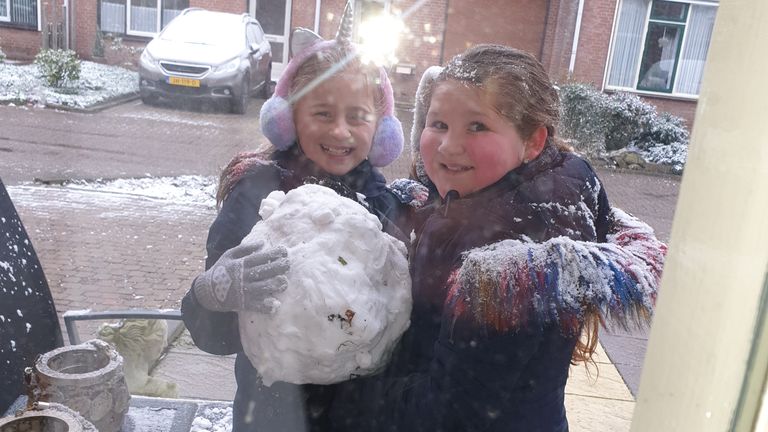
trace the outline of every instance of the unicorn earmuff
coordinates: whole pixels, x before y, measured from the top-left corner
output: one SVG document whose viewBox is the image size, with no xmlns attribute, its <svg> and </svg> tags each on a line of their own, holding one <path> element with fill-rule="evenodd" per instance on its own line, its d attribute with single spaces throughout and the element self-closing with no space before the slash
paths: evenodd
<svg viewBox="0 0 768 432">
<path fill-rule="evenodd" d="M 353 55 L 357 55 L 355 48 L 351 43 L 352 21 L 353 17 L 351 2 L 347 2 L 336 39 L 324 41 L 320 36 L 308 29 L 298 28 L 293 31 L 290 42 L 291 52 L 295 54 L 284 70 L 276 86 L 273 96 L 262 105 L 260 116 L 261 131 L 278 150 L 286 150 L 297 142 L 297 135 L 289 93 L 298 69 L 311 56 L 322 51 L 335 48 L 340 45 L 345 46 Z M 384 101 L 384 110 L 377 123 L 368 160 L 374 167 L 385 167 L 398 158 L 403 149 L 404 137 L 401 123 L 394 115 L 394 103 L 393 90 L 385 69 L 379 66 L 379 87 L 382 92 Z"/>
</svg>

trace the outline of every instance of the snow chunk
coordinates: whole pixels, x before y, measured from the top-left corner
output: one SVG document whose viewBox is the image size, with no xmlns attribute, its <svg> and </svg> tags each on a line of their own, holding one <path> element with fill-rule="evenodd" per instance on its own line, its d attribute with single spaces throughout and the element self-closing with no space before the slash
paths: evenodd
<svg viewBox="0 0 768 432">
<path fill-rule="evenodd" d="M 269 245 L 281 245 L 287 248 L 291 266 L 288 274 L 289 286 L 277 299 L 281 305 L 273 315 L 242 311 L 239 315 L 240 334 L 245 352 L 267 386 L 275 382 L 329 384 L 372 373 L 384 366 L 394 345 L 408 326 L 411 307 L 411 285 L 404 243 L 382 232 L 379 220 L 356 202 L 340 196 L 330 189 L 317 185 L 305 185 L 286 193 L 275 191 L 263 200 L 260 212 L 262 219 L 244 240 L 243 245 L 263 239 Z"/>
</svg>

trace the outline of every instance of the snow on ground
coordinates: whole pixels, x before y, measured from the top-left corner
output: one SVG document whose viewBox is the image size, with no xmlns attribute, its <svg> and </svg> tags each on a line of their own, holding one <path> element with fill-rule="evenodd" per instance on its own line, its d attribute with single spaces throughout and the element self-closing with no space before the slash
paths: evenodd
<svg viewBox="0 0 768 432">
<path fill-rule="evenodd" d="M 216 189 L 218 185 L 216 177 L 211 176 L 183 175 L 175 177 L 155 177 L 108 180 L 76 180 L 66 183 L 64 187 L 77 190 L 91 190 L 134 195 L 171 201 L 178 204 L 199 204 L 209 206 L 214 206 L 215 202 Z"/>
<path fill-rule="evenodd" d="M 60 89 L 48 87 L 40 75 L 37 68 L 34 64 L 21 65 L 6 63 L 0 63 L 0 102 L 10 102 L 20 104 L 33 103 L 39 105 L 59 105 L 86 108 L 118 97 L 138 93 L 138 73 L 119 67 L 100 64 L 82 60 L 80 79 L 73 85 Z"/>
</svg>

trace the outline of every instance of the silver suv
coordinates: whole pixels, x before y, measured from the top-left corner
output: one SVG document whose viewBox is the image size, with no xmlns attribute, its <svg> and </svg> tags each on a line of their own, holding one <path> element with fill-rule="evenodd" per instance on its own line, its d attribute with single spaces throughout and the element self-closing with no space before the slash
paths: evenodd
<svg viewBox="0 0 768 432">
<path fill-rule="evenodd" d="M 232 112 L 242 114 L 246 111 L 249 97 L 257 92 L 264 98 L 269 98 L 271 91 L 271 48 L 259 23 L 252 16 L 209 11 L 198 8 L 188 8 L 171 21 L 144 49 L 139 64 L 140 95 L 143 102 L 150 103 L 161 97 L 170 99 L 187 98 L 226 99 L 230 101 Z"/>
</svg>

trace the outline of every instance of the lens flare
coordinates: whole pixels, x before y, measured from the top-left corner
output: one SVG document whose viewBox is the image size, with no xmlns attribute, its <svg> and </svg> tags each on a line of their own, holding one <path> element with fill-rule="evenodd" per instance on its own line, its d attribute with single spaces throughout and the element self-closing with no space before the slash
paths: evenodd
<svg viewBox="0 0 768 432">
<path fill-rule="evenodd" d="M 383 14 L 364 21 L 361 25 L 359 31 L 359 35 L 361 43 L 360 47 L 361 58 L 363 62 L 376 64 L 378 66 L 390 66 L 398 61 L 395 55 L 401 35 L 405 29 L 405 25 L 401 18 L 388 14 Z"/>
</svg>

